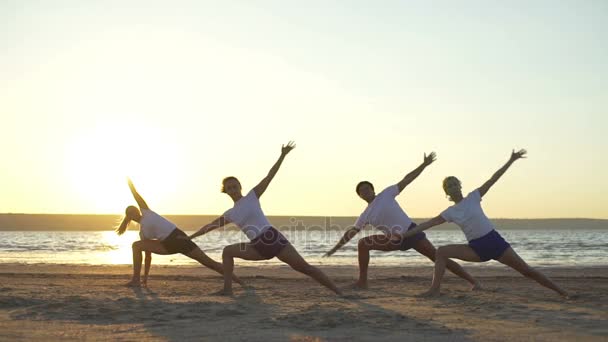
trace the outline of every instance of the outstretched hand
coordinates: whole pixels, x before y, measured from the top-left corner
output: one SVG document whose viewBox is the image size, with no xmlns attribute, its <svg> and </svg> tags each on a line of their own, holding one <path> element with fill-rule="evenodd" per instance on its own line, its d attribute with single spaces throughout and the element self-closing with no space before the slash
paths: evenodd
<svg viewBox="0 0 608 342">
<path fill-rule="evenodd" d="M 512 150 L 512 153 L 510 159 L 512 161 L 514 161 L 521 158 L 526 158 L 527 151 L 524 149 L 520 149 L 519 151 L 515 152 L 515 150 Z"/>
<path fill-rule="evenodd" d="M 287 145 L 282 145 L 281 155 L 285 156 L 286 155 L 297 146 L 295 144 L 293 141 L 289 141 Z"/>
<path fill-rule="evenodd" d="M 334 251 L 333 249 L 325 253 L 322 257 L 329 257 L 335 253 L 335 249 Z"/>
<path fill-rule="evenodd" d="M 424 155 L 424 159 L 423 164 L 426 166 L 430 165 L 432 163 L 436 160 L 436 154 L 435 152 L 431 152 L 427 157 L 426 152 Z"/>
</svg>

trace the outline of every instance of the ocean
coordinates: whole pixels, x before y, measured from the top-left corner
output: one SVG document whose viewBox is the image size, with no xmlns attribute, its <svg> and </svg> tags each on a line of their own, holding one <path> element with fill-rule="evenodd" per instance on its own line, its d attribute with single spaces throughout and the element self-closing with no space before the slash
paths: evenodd
<svg viewBox="0 0 608 342">
<path fill-rule="evenodd" d="M 131 244 L 138 239 L 138 227 L 135 223 L 123 236 L 116 235 L 112 229 L 120 217 L 108 215 L 48 215 L 2 214 L 0 218 L 0 263 L 34 263 L 102 265 L 131 263 Z M 533 266 L 608 266 L 608 220 L 574 219 L 494 219 L 494 223 L 498 231 L 508 240 L 521 257 Z M 323 254 L 334 246 L 348 226 L 355 221 L 355 217 L 269 217 L 270 221 L 287 237 L 306 260 L 315 265 L 357 265 L 357 240 L 365 236 L 381 233 L 370 227 L 364 229 L 350 242 L 330 258 L 322 258 Z M 237 229 L 232 227 L 214 231 L 195 240 L 199 247 L 213 259 L 221 261 L 222 248 L 229 244 L 247 241 L 246 236 Z M 411 250 L 404 252 L 372 252 L 370 265 L 400 266 L 429 264 L 430 260 Z M 445 224 L 426 231 L 428 238 L 436 247 L 449 244 L 467 243 L 464 235 L 456 226 Z M 213 216 L 173 216 L 166 217 L 189 233 L 213 219 Z M 172 265 L 193 265 L 197 263 L 182 255 L 153 256 L 153 264 Z M 278 259 L 253 263 L 256 264 L 279 264 Z M 250 265 L 248 261 L 237 260 L 237 264 Z M 414 220 L 422 223 L 423 218 Z M 499 264 L 493 261 L 489 264 Z"/>
</svg>

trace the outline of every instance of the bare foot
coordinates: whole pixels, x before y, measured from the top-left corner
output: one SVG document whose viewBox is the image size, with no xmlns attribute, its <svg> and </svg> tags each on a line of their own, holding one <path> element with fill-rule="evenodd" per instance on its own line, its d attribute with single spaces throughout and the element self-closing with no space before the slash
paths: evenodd
<svg viewBox="0 0 608 342">
<path fill-rule="evenodd" d="M 578 299 L 579 297 L 579 295 L 575 294 L 569 294 L 564 292 L 561 296 L 562 298 L 567 300 Z"/>
<path fill-rule="evenodd" d="M 233 296 L 233 291 L 231 290 L 224 289 L 217 291 L 210 294 L 210 295 L 219 296 Z"/>
<path fill-rule="evenodd" d="M 132 280 L 125 284 L 124 285 L 124 286 L 131 287 L 141 287 L 141 285 L 140 280 L 136 280 L 132 279 Z"/>
<path fill-rule="evenodd" d="M 427 298 L 434 297 L 438 297 L 440 293 L 439 289 L 429 289 L 429 290 L 423 293 L 417 295 L 416 297 Z"/>
<path fill-rule="evenodd" d="M 473 291 L 479 291 L 483 290 L 483 288 L 480 283 L 474 283 L 476 284 L 472 285 L 470 290 Z"/>
</svg>

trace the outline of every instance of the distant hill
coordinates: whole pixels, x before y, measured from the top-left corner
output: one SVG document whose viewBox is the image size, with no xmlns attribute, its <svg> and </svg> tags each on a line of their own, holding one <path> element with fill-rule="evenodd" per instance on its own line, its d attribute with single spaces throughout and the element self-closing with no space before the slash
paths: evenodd
<svg viewBox="0 0 608 342">
<path fill-rule="evenodd" d="M 0 214 L 0 231 L 88 231 L 111 230 L 120 223 L 121 216 L 115 215 L 76 215 L 54 214 Z M 608 229 L 608 220 L 592 219 L 566 218 L 568 219 L 492 219 L 498 229 Z M 269 216 L 269 221 L 279 229 L 312 229 L 316 230 L 335 229 L 342 230 L 355 222 L 356 217 L 291 216 Z M 166 215 L 165 217 L 184 230 L 195 230 L 216 218 L 218 216 L 202 215 Z M 456 229 L 457 227 L 451 224 L 444 224 L 436 229 Z M 426 219 L 413 219 L 419 223 Z"/>
</svg>

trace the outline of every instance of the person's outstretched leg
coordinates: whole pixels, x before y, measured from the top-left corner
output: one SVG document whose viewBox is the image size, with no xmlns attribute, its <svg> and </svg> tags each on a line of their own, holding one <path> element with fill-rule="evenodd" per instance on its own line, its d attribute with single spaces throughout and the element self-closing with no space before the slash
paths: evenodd
<svg viewBox="0 0 608 342">
<path fill-rule="evenodd" d="M 191 252 L 187 254 L 187 256 L 197 261 L 201 264 L 223 275 L 224 273 L 224 269 L 222 264 L 212 259 L 208 256 L 199 248 L 194 248 Z M 236 275 L 232 274 L 232 280 L 236 282 L 242 286 L 244 286 L 244 284 Z"/>
<path fill-rule="evenodd" d="M 311 265 L 306 262 L 292 245 L 288 243 L 281 251 L 277 256 L 278 259 L 284 262 L 297 271 L 307 275 L 311 277 L 317 281 L 321 284 L 334 292 L 339 295 L 343 294 L 330 279 L 319 269 Z"/>
<path fill-rule="evenodd" d="M 534 280 L 541 285 L 550 289 L 556 292 L 562 296 L 567 298 L 568 296 L 567 292 L 562 289 L 542 273 L 529 266 L 511 247 L 505 251 L 501 257 L 496 260 L 514 269 L 526 277 Z"/>
</svg>

